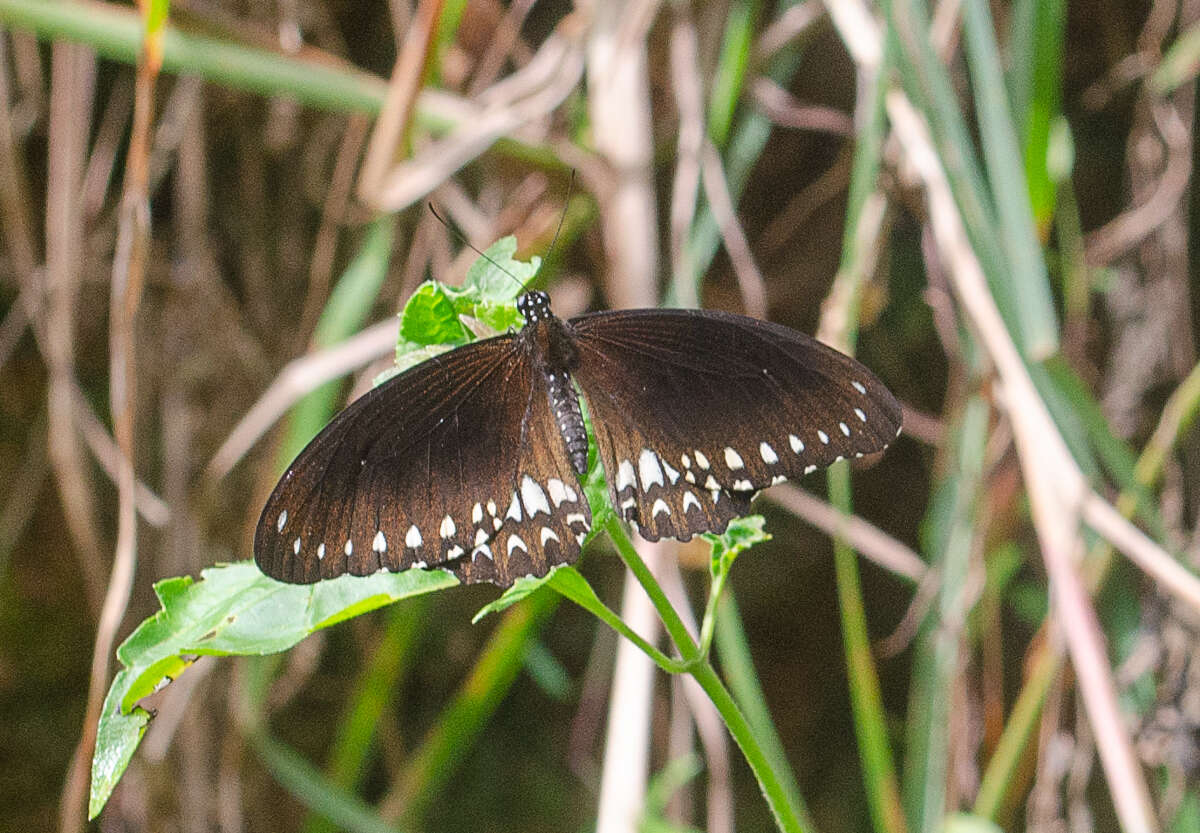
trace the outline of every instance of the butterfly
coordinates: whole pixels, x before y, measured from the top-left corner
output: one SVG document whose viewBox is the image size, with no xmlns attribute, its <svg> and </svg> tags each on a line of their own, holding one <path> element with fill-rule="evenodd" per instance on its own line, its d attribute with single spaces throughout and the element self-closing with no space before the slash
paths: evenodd
<svg viewBox="0 0 1200 833">
<path fill-rule="evenodd" d="M 865 366 L 803 334 L 780 325 L 720 311 L 652 309 L 594 312 L 564 321 L 553 314 L 546 292 L 527 291 L 516 300 L 525 327 L 458 347 L 399 373 L 349 405 L 297 456 L 267 500 L 256 529 L 253 549 L 259 569 L 273 578 L 294 583 L 422 567 L 447 569 L 462 581 L 510 585 L 521 576 L 545 576 L 554 566 L 576 561 L 593 519 L 579 479 L 587 470 L 589 440 L 579 399 L 584 397 L 614 510 L 650 541 L 723 531 L 731 519 L 746 514 L 757 491 L 838 461 L 881 451 L 900 433 L 902 412 L 895 398 Z"/>
</svg>

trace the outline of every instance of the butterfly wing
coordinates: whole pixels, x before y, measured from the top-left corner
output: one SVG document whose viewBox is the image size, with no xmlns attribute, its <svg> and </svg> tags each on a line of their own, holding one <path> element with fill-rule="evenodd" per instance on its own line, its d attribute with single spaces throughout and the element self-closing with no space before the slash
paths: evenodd
<svg viewBox="0 0 1200 833">
<path fill-rule="evenodd" d="M 424 362 L 378 386 L 338 414 L 293 462 L 267 501 L 255 532 L 255 561 L 266 574 L 286 582 L 307 583 L 344 574 L 367 575 L 384 568 L 395 571 L 417 566 L 445 566 L 467 581 L 509 583 L 524 572 L 547 572 L 547 559 L 569 560 L 579 553 L 578 541 L 567 533 L 567 515 L 581 515 L 565 497 L 566 483 L 576 483 L 560 437 L 529 416 L 539 395 L 545 399 L 544 383 L 519 335 L 511 334 L 474 342 Z M 506 524 L 527 535 L 527 520 L 546 520 L 519 503 L 524 475 L 545 486 L 548 498 L 564 497 L 560 523 L 548 526 L 565 546 L 498 549 L 489 545 Z M 573 485 L 570 492 L 583 507 L 584 525 L 591 520 Z M 534 504 L 537 496 L 528 485 L 523 490 Z M 540 545 L 544 523 L 533 528 Z"/>
<path fill-rule="evenodd" d="M 881 451 L 899 432 L 902 417 L 898 403 L 874 375 L 858 362 L 801 333 L 779 325 L 722 312 L 683 310 L 631 310 L 584 315 L 570 321 L 580 359 L 574 375 L 587 401 L 600 454 L 610 485 L 614 505 L 649 541 L 671 536 L 686 540 L 697 532 L 722 532 L 730 519 L 746 513 L 754 492 L 784 479 L 797 477 L 838 460 Z"/>
</svg>

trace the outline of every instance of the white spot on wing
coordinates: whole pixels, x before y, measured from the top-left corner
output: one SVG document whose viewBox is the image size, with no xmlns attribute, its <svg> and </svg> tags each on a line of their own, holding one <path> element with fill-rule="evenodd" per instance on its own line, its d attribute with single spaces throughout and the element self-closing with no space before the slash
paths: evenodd
<svg viewBox="0 0 1200 833">
<path fill-rule="evenodd" d="M 816 465 L 807 465 L 804 471 L 805 476 L 806 475 L 816 471 L 817 467 Z"/>
<path fill-rule="evenodd" d="M 569 499 L 566 486 L 559 478 L 550 478 L 547 483 L 550 498 L 556 508 Z"/>
<path fill-rule="evenodd" d="M 850 430 L 848 426 L 843 422 L 839 422 L 839 428 L 844 436 L 850 437 Z"/>
<path fill-rule="evenodd" d="M 409 548 L 415 549 L 422 546 L 423 540 L 418 528 L 414 523 L 409 529 L 406 534 L 405 543 Z"/>
<path fill-rule="evenodd" d="M 510 557 L 515 549 L 519 548 L 524 552 L 528 552 L 527 546 L 521 537 L 515 534 L 511 534 L 508 538 L 507 545 L 507 552 Z"/>
<path fill-rule="evenodd" d="M 694 506 L 701 511 L 703 511 L 702 506 L 697 496 L 691 491 L 687 489 L 684 494 L 682 505 L 685 515 L 690 504 Z"/>
<path fill-rule="evenodd" d="M 451 516 L 447 514 L 443 519 L 440 526 L 439 531 L 442 538 L 447 539 L 453 537 L 456 532 L 456 526 Z"/>
<path fill-rule="evenodd" d="M 691 468 L 691 461 L 687 453 L 683 453 L 681 457 L 681 462 L 684 468 Z"/>
<path fill-rule="evenodd" d="M 512 497 L 512 501 L 505 516 L 519 523 L 522 519 L 522 514 L 519 499 L 515 490 Z M 496 529 L 500 528 L 497 524 Z"/>
<path fill-rule="evenodd" d="M 817 432 L 819 440 L 824 444 L 829 444 L 829 438 L 827 434 L 822 430 L 818 430 Z"/>
<path fill-rule="evenodd" d="M 864 412 L 861 408 L 854 408 L 854 412 L 861 422 L 865 423 L 867 421 L 866 416 Z"/>
<path fill-rule="evenodd" d="M 482 545 L 488 541 L 490 536 L 488 536 L 485 529 L 478 529 L 475 538 L 475 546 L 477 547 Z"/>
<path fill-rule="evenodd" d="M 671 513 L 670 508 L 666 502 L 661 498 L 657 498 L 652 507 L 652 518 L 657 516 L 659 514 L 665 514 L 669 517 Z"/>
<path fill-rule="evenodd" d="M 477 524 L 481 523 L 483 515 L 483 508 L 481 504 L 477 502 L 472 509 L 472 519 L 473 523 Z"/>
<path fill-rule="evenodd" d="M 707 490 L 714 491 L 718 491 L 721 489 L 720 485 L 710 473 L 707 478 L 704 485 Z"/>
<path fill-rule="evenodd" d="M 745 479 L 735 480 L 732 488 L 736 491 L 748 491 L 753 489 L 751 481 Z"/>
<path fill-rule="evenodd" d="M 558 535 L 548 527 L 541 527 L 540 534 L 541 544 L 544 548 L 548 541 L 552 540 L 561 544 L 561 541 Z"/>
<path fill-rule="evenodd" d="M 789 443 L 794 453 L 798 454 L 804 451 L 805 447 L 803 441 L 797 436 L 793 434 L 789 434 Z"/>
<path fill-rule="evenodd" d="M 349 557 L 353 552 L 353 544 L 351 539 L 347 539 L 345 543 L 344 550 L 345 555 Z"/>
<path fill-rule="evenodd" d="M 866 388 L 858 381 L 852 381 L 852 386 L 861 394 L 866 394 Z"/>
<path fill-rule="evenodd" d="M 679 472 L 668 464 L 664 458 L 661 462 L 663 469 L 671 483 L 673 485 L 679 480 Z"/>
<path fill-rule="evenodd" d="M 697 450 L 695 452 L 695 459 L 698 466 L 703 469 L 707 470 L 710 466 L 708 459 L 701 451 Z"/>
<path fill-rule="evenodd" d="M 464 549 L 458 545 L 454 545 L 448 549 L 446 554 L 447 560 L 452 560 L 461 557 L 464 553 Z"/>
<path fill-rule="evenodd" d="M 566 524 L 571 525 L 578 523 L 587 526 L 587 522 L 585 516 L 581 513 L 569 513 L 566 517 Z"/>
<path fill-rule="evenodd" d="M 631 488 L 636 486 L 636 474 L 630 460 L 624 460 L 619 463 L 616 486 L 618 493 L 627 487 Z"/>
<path fill-rule="evenodd" d="M 490 515 L 494 517 L 497 513 L 497 506 L 493 500 L 488 500 L 486 506 L 487 510 Z"/>
<path fill-rule="evenodd" d="M 299 555 L 301 547 L 301 538 L 297 537 L 294 541 L 293 548 L 294 554 Z"/>
<path fill-rule="evenodd" d="M 528 475 L 524 475 L 521 485 L 521 499 L 526 511 L 531 518 L 541 511 L 548 515 L 551 511 L 546 495 L 541 486 Z"/>
<path fill-rule="evenodd" d="M 777 475 L 772 477 L 771 485 L 776 485 L 785 482 L 788 478 L 784 475 Z"/>
<path fill-rule="evenodd" d="M 774 464 L 778 462 L 778 457 L 776 453 L 769 443 L 762 441 L 759 448 L 760 455 L 764 462 L 770 465 Z"/>
<path fill-rule="evenodd" d="M 373 540 L 372 547 L 373 551 L 381 554 L 387 551 L 387 544 L 386 539 L 382 530 L 377 530 Z"/>
<path fill-rule="evenodd" d="M 730 470 L 737 470 L 744 467 L 744 463 L 738 452 L 731 447 L 724 448 L 724 457 L 727 465 Z"/>
<path fill-rule="evenodd" d="M 325 544 L 321 543 L 318 547 L 317 552 L 317 557 L 320 562 L 325 556 Z"/>
<path fill-rule="evenodd" d="M 480 545 L 475 548 L 472 553 L 472 559 L 479 555 L 483 555 L 490 560 L 494 560 L 493 554 L 489 546 L 485 545 Z"/>
<path fill-rule="evenodd" d="M 277 531 L 281 532 L 286 524 L 288 517 L 288 513 L 286 509 L 280 513 L 277 522 Z"/>
<path fill-rule="evenodd" d="M 656 454 L 648 448 L 644 448 L 639 455 L 638 470 L 643 491 L 649 491 L 651 484 L 656 483 L 660 486 L 664 486 L 664 476 Z"/>
<path fill-rule="evenodd" d="M 494 530 L 498 530 L 503 526 L 503 521 L 498 517 L 493 518 L 493 524 Z"/>
</svg>

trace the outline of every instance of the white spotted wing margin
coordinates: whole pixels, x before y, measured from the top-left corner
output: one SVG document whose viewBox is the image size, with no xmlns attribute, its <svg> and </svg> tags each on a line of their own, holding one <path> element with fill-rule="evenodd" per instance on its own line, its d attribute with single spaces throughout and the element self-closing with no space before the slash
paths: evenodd
<svg viewBox="0 0 1200 833">
<path fill-rule="evenodd" d="M 400 571 L 416 567 L 447 568 L 465 582 L 486 581 L 504 585 L 527 573 L 544 574 L 552 564 L 574 560 L 580 552 L 578 535 L 590 526 L 589 511 L 546 403 L 545 380 L 535 366 L 530 345 L 518 332 L 474 342 L 421 363 L 376 387 L 338 414 L 292 463 L 266 503 L 255 533 L 254 557 L 262 572 L 284 582 L 309 583 L 346 574 L 369 575 L 382 570 Z"/>
<path fill-rule="evenodd" d="M 620 311 L 579 316 L 568 323 L 580 357 L 573 373 L 587 401 L 614 508 L 650 541 L 669 536 L 685 540 L 700 532 L 722 532 L 732 518 L 747 514 L 754 493 L 774 483 L 799 477 L 844 458 L 857 458 L 884 450 L 901 430 L 901 406 L 865 366 L 804 334 L 776 324 L 721 312 L 661 309 Z"/>
</svg>

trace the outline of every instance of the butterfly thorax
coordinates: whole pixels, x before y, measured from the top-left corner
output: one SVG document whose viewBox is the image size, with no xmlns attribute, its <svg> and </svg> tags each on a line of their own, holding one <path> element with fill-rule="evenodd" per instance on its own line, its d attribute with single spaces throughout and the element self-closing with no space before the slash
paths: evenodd
<svg viewBox="0 0 1200 833">
<path fill-rule="evenodd" d="M 550 406 L 573 468 L 581 475 L 587 472 L 588 442 L 578 395 L 571 378 L 571 371 L 579 364 L 578 351 L 567 325 L 550 311 L 549 297 L 544 291 L 530 291 L 518 298 L 517 307 L 527 321 L 522 336 L 533 355 L 535 372 L 544 375 Z"/>
</svg>

